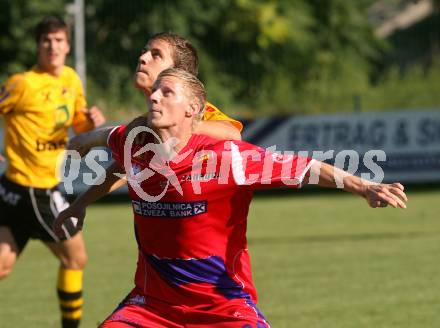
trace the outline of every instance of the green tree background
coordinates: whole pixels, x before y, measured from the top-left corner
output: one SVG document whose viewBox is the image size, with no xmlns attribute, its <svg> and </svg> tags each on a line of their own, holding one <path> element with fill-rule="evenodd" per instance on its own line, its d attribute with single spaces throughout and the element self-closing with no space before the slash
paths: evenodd
<svg viewBox="0 0 440 328">
<path fill-rule="evenodd" d="M 200 51 L 200 77 L 207 87 L 210 100 L 232 115 L 251 117 L 263 115 L 320 113 L 352 111 L 355 102 L 360 102 L 363 110 L 387 110 L 399 108 L 440 107 L 440 63 L 434 59 L 440 51 L 440 21 L 438 13 L 407 33 L 398 33 L 386 40 L 377 39 L 366 13 L 373 0 L 219 0 L 215 2 L 206 0 L 168 0 L 156 1 L 134 0 L 123 2 L 116 0 L 86 0 L 86 41 L 89 102 L 101 105 L 109 116 L 116 119 L 129 117 L 145 109 L 143 97 L 132 85 L 132 76 L 140 50 L 152 34 L 163 31 L 172 31 L 190 39 Z M 0 45 L 1 81 L 13 73 L 29 68 L 35 61 L 35 44 L 32 31 L 37 21 L 47 14 L 56 13 L 68 18 L 65 12 L 66 1 L 46 0 L 0 0 L 3 13 L 0 17 L 1 38 Z M 426 39 L 422 47 L 420 34 Z"/>
</svg>

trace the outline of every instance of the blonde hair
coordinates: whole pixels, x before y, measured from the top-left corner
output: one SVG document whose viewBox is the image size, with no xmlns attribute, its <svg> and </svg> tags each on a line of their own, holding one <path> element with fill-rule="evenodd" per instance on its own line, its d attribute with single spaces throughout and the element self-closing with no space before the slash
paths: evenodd
<svg viewBox="0 0 440 328">
<path fill-rule="evenodd" d="M 162 79 L 166 77 L 173 77 L 177 78 L 182 81 L 185 90 L 188 94 L 189 98 L 196 101 L 200 109 L 200 111 L 195 115 L 194 119 L 195 123 L 197 123 L 202 120 L 204 113 L 206 101 L 206 92 L 205 88 L 203 84 L 197 77 L 190 73 L 182 69 L 174 68 L 170 68 L 161 72 L 154 83 L 153 88 L 154 90 Z"/>
</svg>

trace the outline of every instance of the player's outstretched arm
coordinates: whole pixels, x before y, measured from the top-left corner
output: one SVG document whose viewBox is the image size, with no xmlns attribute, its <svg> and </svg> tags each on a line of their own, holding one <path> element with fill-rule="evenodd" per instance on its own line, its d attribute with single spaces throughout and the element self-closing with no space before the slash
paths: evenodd
<svg viewBox="0 0 440 328">
<path fill-rule="evenodd" d="M 221 140 L 241 140 L 241 136 L 240 132 L 233 124 L 228 121 L 218 120 L 201 120 L 197 125 L 193 133 L 207 135 L 214 138 Z"/>
<path fill-rule="evenodd" d="M 89 152 L 91 148 L 100 146 L 105 147 L 107 146 L 107 139 L 110 133 L 115 127 L 111 126 L 82 133 L 71 138 L 66 146 L 66 150 L 74 150 L 79 152 L 81 156 L 85 155 Z"/>
<path fill-rule="evenodd" d="M 106 170 L 104 182 L 100 184 L 90 186 L 87 190 L 78 197 L 72 204 L 76 203 L 86 207 L 97 200 L 111 192 L 123 186 L 126 182 L 125 178 L 121 178 L 121 175 L 125 174 L 124 170 L 120 166 L 117 162 L 113 162 Z"/>
<path fill-rule="evenodd" d="M 379 207 L 384 207 L 390 205 L 396 208 L 406 208 L 407 197 L 404 191 L 404 187 L 400 183 L 384 184 L 371 182 L 353 175 L 333 166 L 316 160 L 311 166 L 309 174 L 304 182 L 310 184 L 317 184 L 324 187 L 341 188 L 346 191 L 353 193 L 365 198 L 369 205 L 374 208 Z"/>
<path fill-rule="evenodd" d="M 114 161 L 106 170 L 106 174 L 104 182 L 99 185 L 92 185 L 82 194 L 76 198 L 74 202 L 64 211 L 60 212 L 53 225 L 54 231 L 61 236 L 63 235 L 62 226 L 65 221 L 71 217 L 74 217 L 78 219 L 78 228 L 82 229 L 86 211 L 86 207 L 97 200 L 111 192 L 119 188 L 126 183 L 126 180 L 119 176 L 124 173 L 123 169 Z"/>
</svg>

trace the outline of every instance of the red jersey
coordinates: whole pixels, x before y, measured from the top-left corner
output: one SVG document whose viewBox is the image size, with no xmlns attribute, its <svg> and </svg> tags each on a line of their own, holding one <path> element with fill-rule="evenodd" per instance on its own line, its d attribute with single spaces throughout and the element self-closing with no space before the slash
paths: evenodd
<svg viewBox="0 0 440 328">
<path fill-rule="evenodd" d="M 250 306 L 255 306 L 257 298 L 252 278 L 246 237 L 247 217 L 254 188 L 286 186 L 299 187 L 313 160 L 309 158 L 292 155 L 279 155 L 242 141 L 221 141 L 202 135 L 192 135 L 185 147 L 171 161 L 155 160 L 153 137 L 147 146 L 150 150 L 137 156 L 141 146 L 127 147 L 124 160 L 125 127 L 121 126 L 110 134 L 108 142 L 115 160 L 125 167 L 129 180 L 131 174 L 148 171 L 146 180 L 129 183 L 129 193 L 133 206 L 136 239 L 139 247 L 139 255 L 135 280 L 136 287 L 148 297 L 159 299 L 170 304 L 193 306 L 216 303 L 229 299 L 244 299 Z"/>
</svg>

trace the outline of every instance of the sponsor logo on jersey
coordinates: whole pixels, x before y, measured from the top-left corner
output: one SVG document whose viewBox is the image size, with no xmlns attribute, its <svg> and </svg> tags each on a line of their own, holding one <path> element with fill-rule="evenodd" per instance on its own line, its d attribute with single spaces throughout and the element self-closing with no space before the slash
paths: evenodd
<svg viewBox="0 0 440 328">
<path fill-rule="evenodd" d="M 51 151 L 55 151 L 60 149 L 64 149 L 67 143 L 66 139 L 55 141 L 46 141 L 37 139 L 36 142 L 36 146 L 35 148 L 37 152 Z"/>
<path fill-rule="evenodd" d="M 3 200 L 4 202 L 14 206 L 16 206 L 18 202 L 21 198 L 21 195 L 18 194 L 11 191 L 6 190 L 3 186 L 3 185 L 0 184 L 0 196 Z"/>
<path fill-rule="evenodd" d="M 138 201 L 132 200 L 133 208 L 134 212 L 139 215 L 147 217 L 155 217 L 178 218 L 185 218 L 194 216 L 202 214 L 207 212 L 207 200 L 192 202 L 148 202 L 140 200 Z"/>
<path fill-rule="evenodd" d="M 184 175 L 182 176 L 180 181 L 209 181 L 213 179 L 219 179 L 220 177 L 220 173 L 215 172 L 215 173 L 195 174 L 188 175 Z"/>
<path fill-rule="evenodd" d="M 136 295 L 132 297 L 126 302 L 126 304 L 135 305 L 145 305 L 146 303 L 145 297 L 140 295 Z"/>
</svg>

